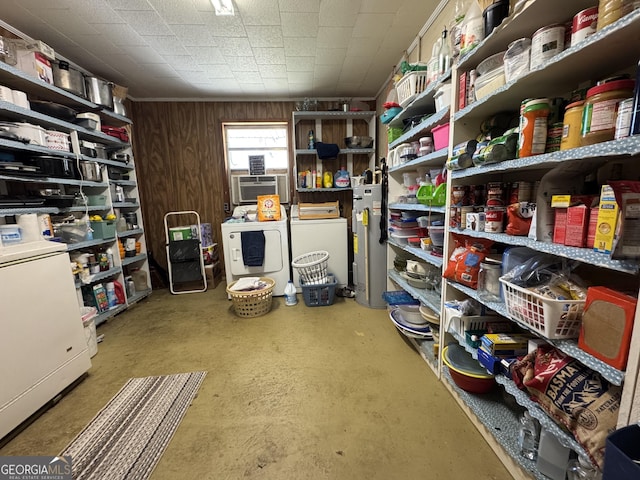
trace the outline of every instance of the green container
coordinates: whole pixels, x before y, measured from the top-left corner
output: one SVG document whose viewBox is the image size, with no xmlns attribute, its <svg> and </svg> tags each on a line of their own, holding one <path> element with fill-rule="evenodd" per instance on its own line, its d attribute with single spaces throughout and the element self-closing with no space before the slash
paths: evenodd
<svg viewBox="0 0 640 480">
<path fill-rule="evenodd" d="M 107 200 L 107 196 L 105 195 L 88 195 L 87 198 L 87 205 L 90 206 L 106 206 Z"/>
<path fill-rule="evenodd" d="M 116 234 L 116 224 L 115 219 L 111 221 L 92 221 L 90 222 L 93 233 L 93 239 L 106 239 L 115 238 Z"/>
<path fill-rule="evenodd" d="M 179 227 L 174 227 L 169 229 L 169 235 L 170 241 L 175 241 L 188 240 L 192 239 L 192 232 L 190 226 L 183 226 Z"/>
</svg>

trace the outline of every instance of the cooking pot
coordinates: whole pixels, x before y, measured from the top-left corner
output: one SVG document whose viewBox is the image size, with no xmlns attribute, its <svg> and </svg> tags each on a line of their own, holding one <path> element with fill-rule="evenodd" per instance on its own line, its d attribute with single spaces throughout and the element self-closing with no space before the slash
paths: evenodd
<svg viewBox="0 0 640 480">
<path fill-rule="evenodd" d="M 113 83 L 105 81 L 95 77 L 85 77 L 85 82 L 88 99 L 96 104 L 101 105 L 113 110 L 113 96 L 112 91 Z"/>
<path fill-rule="evenodd" d="M 51 68 L 52 68 L 54 84 L 58 87 L 76 94 L 82 97 L 86 98 L 86 93 L 84 76 L 81 72 L 70 67 L 69 63 L 65 61 L 58 61 L 56 62 L 52 62 Z"/>
<path fill-rule="evenodd" d="M 80 161 L 80 170 L 84 179 L 89 181 L 102 182 L 102 173 L 101 168 L 99 163 L 90 161 Z"/>
<path fill-rule="evenodd" d="M 113 98 L 113 102 L 114 112 L 122 116 L 126 116 L 126 110 L 122 99 L 114 96 Z"/>
</svg>

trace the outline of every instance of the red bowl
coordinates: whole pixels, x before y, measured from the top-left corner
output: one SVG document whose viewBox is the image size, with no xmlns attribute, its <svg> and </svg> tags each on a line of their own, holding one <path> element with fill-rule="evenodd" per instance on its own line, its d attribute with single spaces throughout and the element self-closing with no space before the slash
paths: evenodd
<svg viewBox="0 0 640 480">
<path fill-rule="evenodd" d="M 493 378 L 475 378 L 456 371 L 452 368 L 449 368 L 450 374 L 456 385 L 467 392 L 481 394 L 490 392 L 495 387 L 496 383 Z"/>
</svg>

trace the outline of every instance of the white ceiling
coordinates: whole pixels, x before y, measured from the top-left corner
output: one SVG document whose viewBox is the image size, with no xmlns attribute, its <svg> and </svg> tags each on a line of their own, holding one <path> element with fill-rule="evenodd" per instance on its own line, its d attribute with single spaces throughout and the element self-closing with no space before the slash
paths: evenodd
<svg viewBox="0 0 640 480">
<path fill-rule="evenodd" d="M 2 20 L 30 37 L 44 41 L 65 57 L 98 76 L 128 87 L 130 97 L 137 99 L 218 99 L 373 98 L 377 93 L 441 0 L 234 0 L 236 16 L 216 16 L 209 0 L 0 0 Z"/>
</svg>

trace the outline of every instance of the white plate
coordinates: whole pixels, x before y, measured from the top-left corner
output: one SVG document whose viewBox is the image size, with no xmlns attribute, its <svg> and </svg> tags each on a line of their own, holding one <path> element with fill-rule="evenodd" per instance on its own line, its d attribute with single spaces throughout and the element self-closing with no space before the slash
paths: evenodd
<svg viewBox="0 0 640 480">
<path fill-rule="evenodd" d="M 401 316 L 400 312 L 397 308 L 393 308 L 389 314 L 392 321 L 397 328 L 404 334 L 413 338 L 426 339 L 432 339 L 433 337 L 432 333 L 428 329 L 424 329 L 418 328 L 414 326 L 412 327 L 400 320 Z"/>
</svg>

